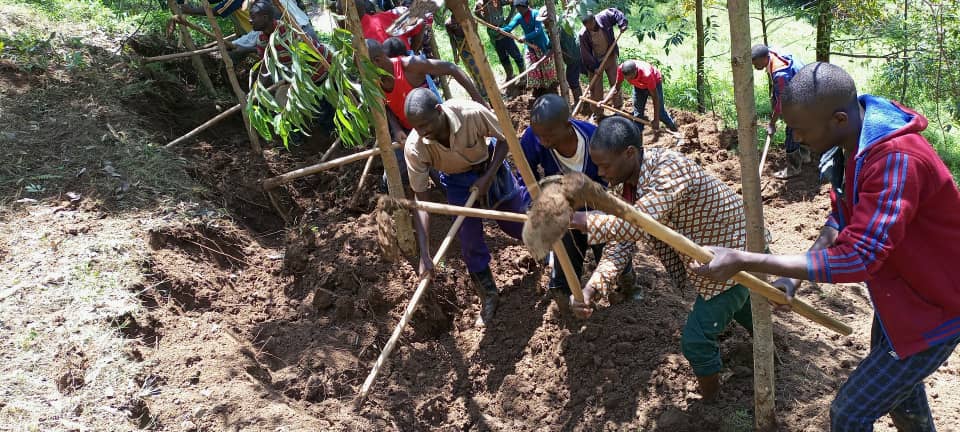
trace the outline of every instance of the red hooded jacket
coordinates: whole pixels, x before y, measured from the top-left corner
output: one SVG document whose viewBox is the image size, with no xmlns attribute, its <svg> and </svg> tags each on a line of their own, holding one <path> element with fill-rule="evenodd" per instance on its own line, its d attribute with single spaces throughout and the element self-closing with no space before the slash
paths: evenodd
<svg viewBox="0 0 960 432">
<path fill-rule="evenodd" d="M 878 319 L 894 349 L 893 357 L 904 358 L 960 335 L 960 194 L 950 172 L 932 147 L 919 133 L 927 127 L 927 120 L 919 114 L 894 102 L 870 95 L 862 95 L 859 100 L 865 111 L 857 154 L 845 162 L 842 192 L 835 189 L 831 193 L 833 212 L 826 223 L 840 231 L 835 244 L 827 249 L 807 252 L 808 271 L 810 280 L 840 283 L 866 281 Z"/>
</svg>

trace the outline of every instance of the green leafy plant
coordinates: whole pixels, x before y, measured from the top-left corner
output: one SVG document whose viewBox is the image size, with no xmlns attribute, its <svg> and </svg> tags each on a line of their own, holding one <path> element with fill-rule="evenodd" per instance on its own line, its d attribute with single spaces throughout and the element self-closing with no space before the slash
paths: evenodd
<svg viewBox="0 0 960 432">
<path fill-rule="evenodd" d="M 304 41 L 302 34 L 288 27 L 286 31 L 279 31 L 280 27 L 289 25 L 281 21 L 270 37 L 269 48 L 261 61 L 254 65 L 250 75 L 250 91 L 246 109 L 252 125 L 262 137 L 269 140 L 278 135 L 286 148 L 292 133 L 309 133 L 312 118 L 320 113 L 322 99 L 336 108 L 333 119 L 336 130 L 346 148 L 359 146 L 372 134 L 372 107 L 384 98 L 377 80 L 382 71 L 367 60 L 361 63 L 362 73 L 358 73 L 352 43 L 353 35 L 342 29 L 337 29 L 330 38 L 333 52 L 327 76 L 321 83 L 314 83 L 312 79 L 321 57 L 315 48 Z M 281 105 L 259 78 L 264 69 L 275 83 L 282 82 L 289 86 L 285 102 Z M 280 61 L 276 46 L 286 49 L 291 60 L 285 64 Z M 354 83 L 350 78 L 361 77 L 360 84 Z"/>
</svg>

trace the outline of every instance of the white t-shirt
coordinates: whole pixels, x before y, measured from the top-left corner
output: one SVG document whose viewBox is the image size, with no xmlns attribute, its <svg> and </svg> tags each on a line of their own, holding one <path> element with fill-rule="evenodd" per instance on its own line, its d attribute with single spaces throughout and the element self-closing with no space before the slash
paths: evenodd
<svg viewBox="0 0 960 432">
<path fill-rule="evenodd" d="M 553 155 L 559 163 L 561 170 L 565 172 L 585 172 L 585 166 L 586 142 L 585 138 L 578 129 L 574 128 L 578 140 L 576 153 L 571 157 L 565 157 L 555 150 L 551 150 Z"/>
</svg>

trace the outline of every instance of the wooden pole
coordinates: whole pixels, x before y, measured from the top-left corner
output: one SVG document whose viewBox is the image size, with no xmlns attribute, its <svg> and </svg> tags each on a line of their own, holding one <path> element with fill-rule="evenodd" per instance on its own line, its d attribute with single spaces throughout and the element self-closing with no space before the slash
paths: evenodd
<svg viewBox="0 0 960 432">
<path fill-rule="evenodd" d="M 512 79 L 500 85 L 499 88 L 500 90 L 504 90 L 513 84 L 521 79 L 529 73 L 535 69 L 543 62 L 551 57 L 543 56 L 536 62 L 519 74 Z"/>
<path fill-rule="evenodd" d="M 768 134 L 766 138 L 759 165 L 758 174 L 761 178 L 762 176 L 765 165 L 765 161 L 767 156 L 769 147 L 771 143 L 772 136 Z"/>
<path fill-rule="evenodd" d="M 191 57 L 191 59 L 195 59 L 204 54 L 211 53 L 218 50 L 218 47 L 208 47 L 210 48 L 194 49 L 188 51 L 177 53 L 144 58 L 141 62 L 146 63 L 168 61 L 181 59 L 187 57 Z"/>
<path fill-rule="evenodd" d="M 216 90 L 203 63 L 203 59 L 197 55 L 192 55 L 191 60 L 201 82 L 210 95 L 216 95 Z M 192 39 L 188 30 L 179 26 L 179 30 L 182 41 L 189 51 L 193 51 L 198 50 Z M 184 20 L 180 6 L 173 0 L 167 0 L 167 4 L 174 16 L 182 20 Z"/>
<path fill-rule="evenodd" d="M 449 80 L 447 76 L 442 76 L 438 78 L 444 98 L 448 100 L 452 98 L 452 93 L 449 86 Z M 436 42 L 436 34 L 430 29 L 429 42 L 431 50 L 434 54 L 439 60 L 439 50 L 438 46 Z M 428 30 L 426 28 L 422 31 L 426 32 Z"/>
<path fill-rule="evenodd" d="M 380 148 L 374 148 L 349 155 L 326 162 L 316 164 L 273 177 L 267 179 L 262 182 L 264 190 L 269 190 L 303 177 L 313 175 L 323 171 L 335 168 L 360 160 L 383 153 Z M 389 147 L 387 154 L 393 155 L 393 149 L 402 147 L 397 143 L 393 146 Z"/>
<path fill-rule="evenodd" d="M 589 92 L 592 87 L 594 83 L 599 77 L 603 75 L 603 67 L 606 63 L 616 47 L 620 38 L 626 32 L 621 31 L 616 38 L 613 43 L 608 49 L 606 53 L 603 58 L 603 60 L 600 64 L 600 71 L 594 71 L 593 75 L 585 93 Z M 581 100 L 575 107 L 571 115 L 576 116 L 579 110 L 582 105 L 583 100 L 581 97 Z M 612 85 L 617 85 L 616 83 L 612 83 Z"/>
<path fill-rule="evenodd" d="M 375 379 L 381 368 L 385 363 L 414 312 L 421 297 L 432 280 L 434 272 L 430 272 L 422 277 L 402 316 L 377 360 L 364 382 L 353 407 L 357 410 L 364 402 Z M 439 247 L 432 260 L 434 267 L 439 266 L 454 238 L 466 218 L 465 216 L 458 216 Z M 464 206 L 471 207 L 478 198 L 478 191 L 473 189 Z"/>
<path fill-rule="evenodd" d="M 590 104 L 601 108 L 608 109 L 627 118 L 651 127 L 653 123 L 646 119 L 635 116 L 627 112 L 609 105 L 603 104 L 583 96 L 581 100 Z M 666 130 L 667 133 L 681 140 L 682 140 L 682 134 L 670 130 Z"/>
<path fill-rule="evenodd" d="M 211 6 L 207 1 L 202 2 L 206 15 L 216 37 L 221 56 L 225 66 L 231 86 L 239 102 L 252 151 L 259 155 L 262 150 L 257 132 L 252 127 L 248 117 L 244 109 L 246 106 L 246 95 L 241 88 L 236 76 L 233 63 L 230 57 L 220 28 L 213 13 Z"/>
<path fill-rule="evenodd" d="M 532 170 L 526 161 L 525 157 L 509 113 L 501 97 L 494 74 L 487 57 L 483 55 L 476 55 L 485 52 L 477 31 L 476 22 L 483 22 L 474 18 L 469 10 L 466 0 L 448 0 L 446 5 L 463 30 L 469 49 L 474 55 L 476 63 L 491 104 L 503 128 L 503 132 L 509 146 L 510 153 L 514 155 L 515 164 L 532 198 L 539 196 L 540 189 Z M 569 257 L 559 239 L 553 246 L 553 250 L 560 264 L 569 287 L 575 299 L 579 301 L 583 300 L 580 282 L 576 275 Z"/>
<path fill-rule="evenodd" d="M 563 59 L 562 47 L 560 41 L 559 25 L 556 4 L 556 0 L 545 0 L 545 4 L 547 12 L 546 26 L 552 43 L 553 49 L 555 66 L 560 83 L 561 96 L 565 101 L 570 101 L 570 89 L 566 79 L 565 70 L 566 68 Z"/>
<path fill-rule="evenodd" d="M 369 156 L 367 159 L 359 180 L 358 185 L 348 205 L 349 208 L 354 208 L 358 207 L 358 203 L 361 192 L 363 189 L 368 174 L 372 166 L 374 160 L 374 156 Z"/>
<path fill-rule="evenodd" d="M 330 146 L 325 152 L 320 159 L 319 162 L 323 162 L 327 161 L 332 154 L 340 143 L 342 138 L 338 137 Z"/>
<path fill-rule="evenodd" d="M 621 219 L 641 229 L 648 234 L 660 240 L 677 251 L 702 263 L 708 262 L 714 257 L 710 251 L 628 203 L 606 192 L 603 187 L 591 180 L 581 173 L 566 174 L 561 181 L 575 185 L 566 189 L 573 197 L 567 196 L 568 202 L 577 201 L 572 207 L 578 208 L 586 202 L 592 207 Z M 789 304 L 794 312 L 842 335 L 852 334 L 852 329 L 845 324 L 820 312 L 808 304 L 797 299 L 788 303 L 783 292 L 753 275 L 745 272 L 739 272 L 731 278 L 748 288 L 766 303 L 766 298 L 778 304 Z M 529 224 L 536 226 L 550 221 L 530 220 Z M 535 246 L 528 243 L 528 247 L 536 254 Z"/>
<path fill-rule="evenodd" d="M 218 42 L 215 40 L 203 45 L 201 48 L 207 48 L 211 47 L 216 46 Z M 224 38 L 225 41 L 232 41 L 237 38 L 237 33 L 232 34 L 225 37 Z"/>
<path fill-rule="evenodd" d="M 474 19 L 479 23 L 498 32 L 499 33 L 512 39 L 523 44 L 525 44 L 538 52 L 540 50 L 538 46 L 517 36 L 512 33 L 504 31 L 500 28 L 489 23 L 478 17 L 473 16 Z"/>
<path fill-rule="evenodd" d="M 205 29 L 191 22 L 184 17 L 180 16 L 175 16 L 173 21 L 179 24 L 185 26 L 198 32 L 214 40 L 214 45 L 216 45 L 216 36 L 212 33 Z M 229 48 L 235 48 L 234 44 L 225 37 L 224 40 Z"/>
<path fill-rule="evenodd" d="M 461 216 L 513 222 L 525 223 L 528 219 L 527 214 L 494 210 L 482 209 L 423 201 L 404 199 L 395 199 L 391 198 L 391 201 L 406 208 L 422 210 L 431 213 L 455 216 Z"/>
<path fill-rule="evenodd" d="M 389 195 L 395 198 L 403 198 L 405 193 L 400 174 L 398 161 L 392 150 L 390 134 L 383 103 L 372 103 L 372 112 L 377 145 L 381 151 L 381 158 L 387 178 L 387 184 Z M 411 215 L 406 211 L 398 211 L 393 214 L 397 228 L 398 243 L 402 251 L 408 255 L 414 255 L 416 250 L 416 241 L 414 234 Z M 344 2 L 347 29 L 354 35 L 363 35 L 359 15 L 354 2 L 349 0 Z M 356 53 L 356 59 L 358 63 L 370 59 L 364 37 L 354 37 L 352 43 Z M 366 73 L 366 69 L 357 65 L 361 73 Z"/>
<path fill-rule="evenodd" d="M 189 132 L 165 145 L 165 147 L 169 148 L 181 143 L 190 138 L 211 127 L 217 123 L 228 117 L 232 114 L 239 111 L 242 107 L 240 104 L 237 104 L 227 110 L 217 115 Z M 272 91 L 278 87 L 279 83 L 276 83 L 269 87 L 267 91 Z"/>
<path fill-rule="evenodd" d="M 757 124 L 754 94 L 754 78 L 751 60 L 751 42 L 748 0 L 728 0 L 727 5 L 730 24 L 731 58 L 738 125 L 738 142 L 747 144 L 739 147 L 741 164 L 742 192 L 747 223 L 747 244 L 750 251 L 761 253 L 765 251 L 765 230 L 763 220 L 757 149 L 755 145 Z M 771 307 L 767 301 L 760 296 L 751 294 L 751 301 L 754 331 L 754 392 L 755 410 L 754 415 L 755 431 L 772 431 L 777 429 L 775 414 L 775 403 L 774 346 L 772 333 Z"/>
</svg>

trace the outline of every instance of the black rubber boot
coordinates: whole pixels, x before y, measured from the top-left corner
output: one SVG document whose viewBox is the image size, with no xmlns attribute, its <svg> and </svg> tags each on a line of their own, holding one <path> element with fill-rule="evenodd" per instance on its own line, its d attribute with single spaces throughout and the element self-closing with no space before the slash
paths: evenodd
<svg viewBox="0 0 960 432">
<path fill-rule="evenodd" d="M 491 270 L 488 268 L 480 272 L 474 273 L 469 273 L 474 283 L 474 288 L 481 301 L 481 312 L 477 322 L 477 326 L 486 326 L 491 323 L 498 307 L 499 299 L 498 291 Z"/>
</svg>

